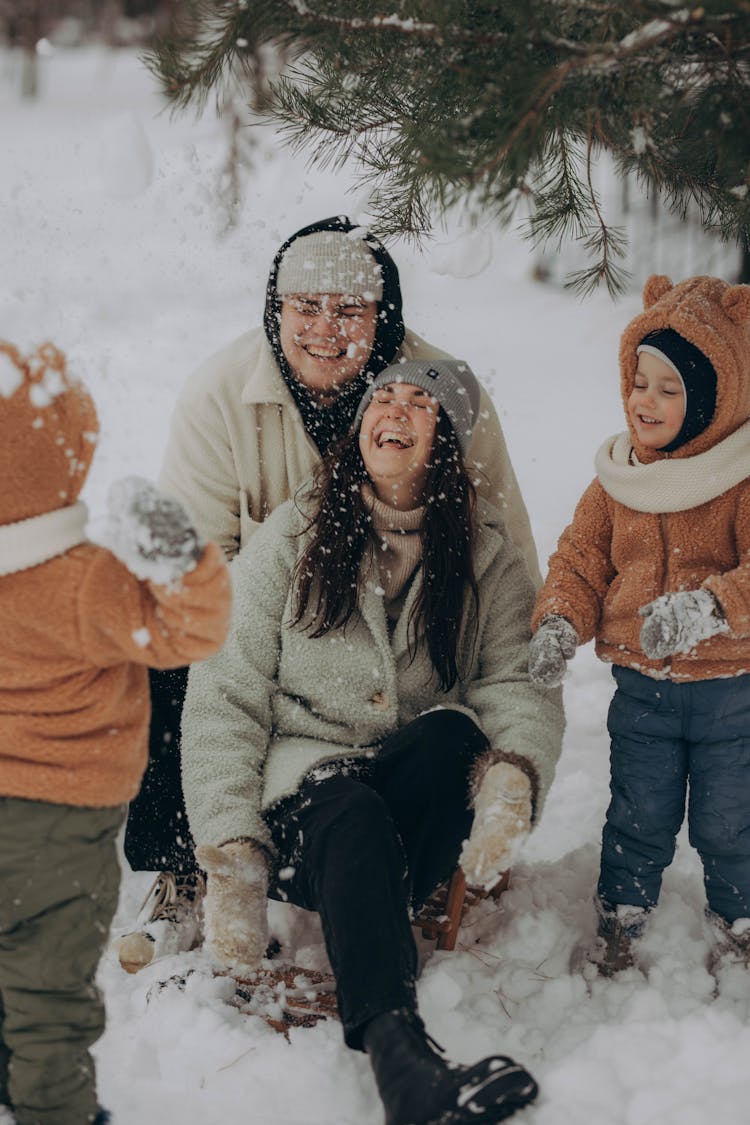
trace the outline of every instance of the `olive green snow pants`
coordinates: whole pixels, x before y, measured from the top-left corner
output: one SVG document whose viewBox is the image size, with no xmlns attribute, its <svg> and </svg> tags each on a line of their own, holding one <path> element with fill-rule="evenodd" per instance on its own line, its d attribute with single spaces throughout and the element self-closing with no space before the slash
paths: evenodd
<svg viewBox="0 0 750 1125">
<path fill-rule="evenodd" d="M 94 1065 L 88 1049 L 104 1031 L 104 1007 L 94 979 L 117 903 L 120 874 L 115 842 L 126 808 L 89 809 L 0 796 L 0 1103 L 12 1105 L 18 1125 L 88 1125 L 98 1114 Z"/>
</svg>

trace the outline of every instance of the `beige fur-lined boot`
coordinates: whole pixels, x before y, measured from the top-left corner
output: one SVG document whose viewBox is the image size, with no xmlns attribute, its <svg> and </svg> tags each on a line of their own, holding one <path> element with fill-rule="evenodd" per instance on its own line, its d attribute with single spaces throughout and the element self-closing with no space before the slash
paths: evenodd
<svg viewBox="0 0 750 1125">
<path fill-rule="evenodd" d="M 179 876 L 171 872 L 161 872 L 157 876 L 142 905 L 134 929 L 117 939 L 114 944 L 122 968 L 128 973 L 136 973 L 158 958 L 193 949 L 202 942 L 202 905 L 205 893 L 205 880 L 202 875 Z"/>
</svg>

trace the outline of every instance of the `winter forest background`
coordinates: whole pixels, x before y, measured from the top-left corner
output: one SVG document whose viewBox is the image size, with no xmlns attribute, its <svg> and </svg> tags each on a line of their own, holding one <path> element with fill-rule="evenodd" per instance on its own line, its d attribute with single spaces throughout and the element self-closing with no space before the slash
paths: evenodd
<svg viewBox="0 0 750 1125">
<path fill-rule="evenodd" d="M 94 391 L 102 422 L 102 439 L 86 491 L 95 536 L 109 482 L 130 472 L 157 476 L 174 398 L 196 362 L 260 320 L 267 270 L 279 242 L 304 223 L 338 212 L 367 222 L 367 192 L 345 172 L 311 170 L 267 129 L 238 130 L 232 115 L 170 116 L 136 49 L 149 37 L 158 12 L 89 3 L 80 16 L 27 28 L 12 20 L 26 5 L 0 2 L 0 263 L 0 335 L 28 348 L 48 338 L 63 348 Z M 567 970 L 571 948 L 592 933 L 599 836 L 607 799 L 606 715 L 612 678 L 587 645 L 575 658 L 564 686 L 568 723 L 564 752 L 544 818 L 514 872 L 511 891 L 474 909 L 453 953 L 425 952 L 418 999 L 429 1030 L 458 1061 L 505 1049 L 532 1069 L 543 1091 L 537 1105 L 515 1118 L 521 1125 L 745 1125 L 750 1098 L 750 990 L 740 974 L 717 999 L 703 963 L 701 875 L 684 833 L 647 940 L 649 978 L 633 970 L 591 988 Z M 650 272 L 668 272 L 675 280 L 701 271 L 736 279 L 740 252 L 704 234 L 697 223 L 680 224 L 630 185 L 626 191 L 603 165 L 597 170 L 603 197 L 628 226 L 632 285 L 616 303 L 602 290 L 582 301 L 561 286 L 563 276 L 576 266 L 576 246 L 560 255 L 533 250 L 516 233 L 454 213 L 421 248 L 396 240 L 390 246 L 400 268 L 408 326 L 471 363 L 494 397 L 532 520 L 543 566 L 593 471 L 593 452 L 604 437 L 622 428 L 617 361 L 618 335 L 640 307 L 639 289 Z M 345 1049 L 335 1022 L 292 1032 L 289 1041 L 225 1003 L 226 985 L 196 972 L 184 992 L 151 988 L 160 979 L 204 964 L 198 950 L 127 977 L 108 953 L 99 972 L 108 1005 L 108 1030 L 98 1046 L 101 1098 L 119 1125 L 178 1121 L 183 1125 L 379 1125 L 381 1113 L 367 1061 Z M 320 966 L 323 954 L 317 919 L 274 903 L 271 922 L 300 966 Z M 150 878 L 125 872 L 116 927 L 127 928 L 147 890 Z M 241 175 L 227 158 L 245 160 Z"/>
</svg>

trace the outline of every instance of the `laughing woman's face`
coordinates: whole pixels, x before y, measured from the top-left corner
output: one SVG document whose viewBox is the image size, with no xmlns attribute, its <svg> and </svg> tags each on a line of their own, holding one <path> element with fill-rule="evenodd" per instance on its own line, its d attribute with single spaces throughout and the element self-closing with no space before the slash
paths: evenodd
<svg viewBox="0 0 750 1125">
<path fill-rule="evenodd" d="M 371 354 L 376 328 L 377 302 L 340 294 L 297 294 L 283 298 L 280 319 L 280 343 L 285 356 L 296 377 L 312 392 L 324 397 L 355 378 L 366 364 Z"/>
<path fill-rule="evenodd" d="M 412 509 L 422 504 L 424 487 L 429 472 L 437 421 L 438 403 L 426 390 L 411 384 L 394 382 L 378 389 L 363 415 L 359 439 L 361 453 L 374 490 L 380 500 L 402 510 Z"/>
</svg>

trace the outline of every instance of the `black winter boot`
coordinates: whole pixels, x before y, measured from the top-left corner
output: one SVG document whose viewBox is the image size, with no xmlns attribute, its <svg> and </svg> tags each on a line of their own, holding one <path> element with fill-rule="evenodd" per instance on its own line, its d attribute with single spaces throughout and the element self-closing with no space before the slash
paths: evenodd
<svg viewBox="0 0 750 1125">
<path fill-rule="evenodd" d="M 511 1059 L 503 1056 L 488 1057 L 470 1067 L 449 1063 L 434 1050 L 419 1015 L 405 1008 L 373 1017 L 364 1030 L 363 1041 L 373 1069 L 380 1096 L 384 1105 L 386 1125 L 448 1125 L 469 1122 L 478 1124 L 500 1122 L 535 1099 L 538 1092 L 537 1084 L 529 1073 Z"/>
</svg>

